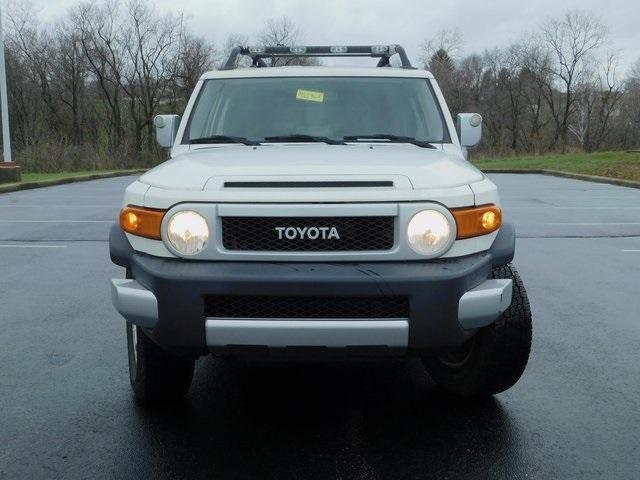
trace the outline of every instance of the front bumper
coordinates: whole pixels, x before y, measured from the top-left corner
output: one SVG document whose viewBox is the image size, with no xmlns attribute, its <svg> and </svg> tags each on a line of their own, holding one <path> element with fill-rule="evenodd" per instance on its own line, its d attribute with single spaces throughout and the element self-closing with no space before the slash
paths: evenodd
<svg viewBox="0 0 640 480">
<path fill-rule="evenodd" d="M 117 227 L 111 233 L 111 252 L 114 262 L 130 269 L 134 280 L 112 279 L 113 304 L 127 320 L 144 327 L 157 343 L 176 352 L 195 355 L 238 348 L 326 347 L 333 348 L 370 347 L 420 351 L 459 345 L 472 336 L 476 328 L 491 324 L 511 303 L 511 280 L 489 280 L 492 266 L 508 263 L 513 257 L 513 227 L 503 228 L 489 251 L 463 257 L 417 262 L 323 263 L 208 262 L 161 258 L 135 252 L 124 244 L 127 240 Z M 205 295 L 344 297 L 401 296 L 409 298 L 409 318 L 373 319 L 206 318 L 204 304 Z"/>
<path fill-rule="evenodd" d="M 378 346 L 393 348 L 407 348 L 409 341 L 409 318 L 390 319 L 342 320 L 331 319 L 313 320 L 308 319 L 206 318 L 205 323 L 206 346 L 222 348 L 241 345 L 280 348 L 302 346 L 340 348 Z M 511 301 L 512 280 L 486 280 L 478 286 L 463 294 L 458 303 L 458 323 L 463 330 L 471 330 L 491 324 L 498 315 L 508 308 Z M 157 299 L 153 293 L 134 280 L 112 279 L 112 294 L 113 302 L 119 312 L 130 322 L 145 328 L 154 329 L 159 320 Z"/>
</svg>

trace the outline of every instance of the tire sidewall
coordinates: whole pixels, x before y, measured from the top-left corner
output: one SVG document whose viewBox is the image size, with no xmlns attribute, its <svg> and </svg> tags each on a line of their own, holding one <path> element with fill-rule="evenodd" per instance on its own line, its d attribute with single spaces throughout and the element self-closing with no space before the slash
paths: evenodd
<svg viewBox="0 0 640 480">
<path fill-rule="evenodd" d="M 489 396 L 510 388 L 521 376 L 527 363 L 531 347 L 532 318 L 526 291 L 516 270 L 508 264 L 493 269 L 491 278 L 507 278 L 513 280 L 511 305 L 491 324 L 478 330 L 475 335 L 473 349 L 464 363 L 455 367 L 446 364 L 436 355 L 423 358 L 423 362 L 433 380 L 448 392 L 464 397 L 476 397 Z"/>
<path fill-rule="evenodd" d="M 127 322 L 126 327 L 128 358 L 129 374 L 130 382 L 135 389 L 135 384 L 140 375 L 140 368 L 141 364 L 140 359 L 140 355 L 139 340 L 142 333 L 137 326 Z M 134 341 L 134 333 L 136 337 L 138 341 Z"/>
</svg>

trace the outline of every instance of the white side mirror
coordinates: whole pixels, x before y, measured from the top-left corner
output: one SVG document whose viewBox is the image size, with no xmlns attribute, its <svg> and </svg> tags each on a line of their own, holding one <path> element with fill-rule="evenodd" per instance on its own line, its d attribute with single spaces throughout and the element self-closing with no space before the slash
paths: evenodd
<svg viewBox="0 0 640 480">
<path fill-rule="evenodd" d="M 156 140 L 160 147 L 164 149 L 169 149 L 173 147 L 180 122 L 180 115 L 157 115 L 154 119 L 154 123 L 156 131 Z"/>
<path fill-rule="evenodd" d="M 480 142 L 482 133 L 482 116 L 476 113 L 461 113 L 457 115 L 457 128 L 461 146 L 469 148 L 476 146 Z"/>
</svg>

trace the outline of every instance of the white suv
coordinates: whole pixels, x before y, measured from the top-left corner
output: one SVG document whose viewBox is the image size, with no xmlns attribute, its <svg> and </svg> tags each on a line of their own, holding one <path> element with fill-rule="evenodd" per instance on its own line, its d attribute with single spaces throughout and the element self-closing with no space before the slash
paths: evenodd
<svg viewBox="0 0 640 480">
<path fill-rule="evenodd" d="M 335 357 L 401 355 L 419 355 L 432 379 L 447 391 L 466 397 L 491 395 L 513 386 L 525 369 L 531 345 L 531 316 L 525 289 L 510 262 L 514 255 L 515 231 L 503 218 L 496 186 L 466 160 L 466 149 L 480 142 L 482 118 L 477 114 L 458 114 L 456 128 L 437 83 L 429 72 L 412 68 L 400 45 L 343 47 L 238 47 L 233 51 L 225 69 L 204 74 L 192 94 L 181 121 L 177 115 L 160 115 L 154 120 L 159 144 L 171 150 L 171 159 L 143 175 L 126 189 L 119 225 L 113 226 L 110 236 L 111 261 L 126 268 L 126 279 L 112 279 L 113 303 L 127 321 L 130 379 L 137 399 L 145 401 L 183 397 L 191 383 L 195 359 L 210 353 L 221 356 Z M 368 56 L 380 59 L 376 68 L 267 67 L 264 59 L 302 56 Z M 233 68 L 241 55 L 251 57 L 252 68 Z M 397 54 L 403 66 L 391 67 L 390 58 Z"/>
</svg>

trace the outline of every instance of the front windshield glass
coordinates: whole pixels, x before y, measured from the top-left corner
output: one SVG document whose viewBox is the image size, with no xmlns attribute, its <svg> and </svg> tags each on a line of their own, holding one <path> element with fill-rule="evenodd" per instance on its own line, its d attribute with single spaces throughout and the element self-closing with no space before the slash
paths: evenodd
<svg viewBox="0 0 640 480">
<path fill-rule="evenodd" d="M 426 142 L 448 142 L 448 137 L 441 112 L 427 79 L 411 78 L 358 77 L 278 77 L 272 78 L 215 79 L 206 81 L 199 95 L 183 139 L 185 144 L 195 139 L 219 136 L 240 137 L 253 141 L 264 141 L 269 137 L 296 135 L 308 135 L 339 140 L 349 136 L 390 135 L 413 138 Z"/>
</svg>

